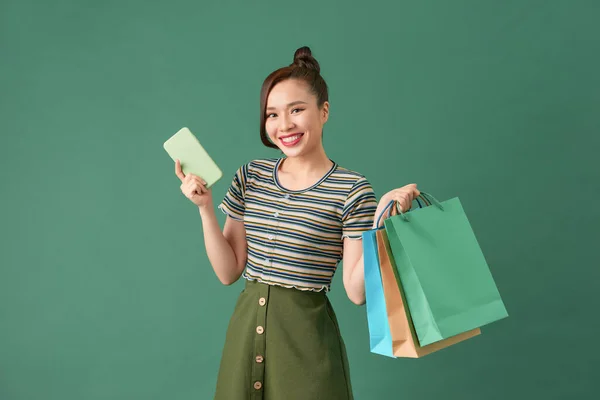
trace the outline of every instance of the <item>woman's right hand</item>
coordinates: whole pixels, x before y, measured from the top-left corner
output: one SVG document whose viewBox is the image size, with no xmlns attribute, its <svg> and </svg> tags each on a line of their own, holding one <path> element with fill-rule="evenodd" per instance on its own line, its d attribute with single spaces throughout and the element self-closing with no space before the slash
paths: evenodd
<svg viewBox="0 0 600 400">
<path fill-rule="evenodd" d="M 176 160 L 175 167 L 175 172 L 177 176 L 181 181 L 181 185 L 180 188 L 183 194 L 191 201 L 200 208 L 203 208 L 207 206 L 212 206 L 212 194 L 211 189 L 206 189 L 206 182 L 201 178 L 192 174 L 185 175 L 182 170 L 181 165 L 179 160 Z"/>
</svg>

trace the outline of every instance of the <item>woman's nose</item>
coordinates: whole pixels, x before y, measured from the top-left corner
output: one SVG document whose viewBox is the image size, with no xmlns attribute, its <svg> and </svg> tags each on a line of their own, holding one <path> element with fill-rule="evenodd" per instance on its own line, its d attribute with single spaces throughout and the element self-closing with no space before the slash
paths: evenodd
<svg viewBox="0 0 600 400">
<path fill-rule="evenodd" d="M 282 116 L 280 119 L 280 120 L 279 130 L 284 132 L 289 130 L 293 128 L 294 125 L 291 119 L 287 116 Z"/>
</svg>

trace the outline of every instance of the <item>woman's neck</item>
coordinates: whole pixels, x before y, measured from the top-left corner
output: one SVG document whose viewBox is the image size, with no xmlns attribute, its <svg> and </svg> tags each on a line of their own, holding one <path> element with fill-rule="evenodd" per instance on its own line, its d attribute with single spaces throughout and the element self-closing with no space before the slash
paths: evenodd
<svg viewBox="0 0 600 400">
<path fill-rule="evenodd" d="M 331 167 L 333 163 L 328 157 L 322 147 L 308 154 L 295 157 L 286 157 L 282 164 L 281 170 L 293 176 L 298 179 L 310 178 L 315 176 L 320 176 L 327 172 Z"/>
</svg>

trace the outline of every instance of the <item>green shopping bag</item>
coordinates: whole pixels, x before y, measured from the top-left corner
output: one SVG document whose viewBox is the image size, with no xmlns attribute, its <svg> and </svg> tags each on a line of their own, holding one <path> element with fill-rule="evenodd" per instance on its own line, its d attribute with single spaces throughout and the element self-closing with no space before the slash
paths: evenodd
<svg viewBox="0 0 600 400">
<path fill-rule="evenodd" d="M 406 214 L 398 210 L 400 214 L 385 220 L 385 227 L 396 266 L 420 345 L 424 346 L 488 324 L 508 316 L 507 312 L 483 254 L 459 199 L 455 198 L 440 203 L 432 196 L 421 191 L 421 198 L 429 200 L 429 205 Z"/>
</svg>

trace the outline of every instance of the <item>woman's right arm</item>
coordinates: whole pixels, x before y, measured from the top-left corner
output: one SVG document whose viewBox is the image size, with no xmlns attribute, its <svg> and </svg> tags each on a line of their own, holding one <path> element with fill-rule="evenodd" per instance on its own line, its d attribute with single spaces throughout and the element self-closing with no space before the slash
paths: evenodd
<svg viewBox="0 0 600 400">
<path fill-rule="evenodd" d="M 244 223 L 227 216 L 223 231 L 221 231 L 212 202 L 203 207 L 199 207 L 204 235 L 204 239 L 207 255 L 212 266 L 219 280 L 225 285 L 230 285 L 237 281 L 245 268 L 247 256 L 247 243 Z"/>
<path fill-rule="evenodd" d="M 212 197 L 212 190 L 205 188 L 206 182 L 199 177 L 192 174 L 184 175 L 179 160 L 177 160 L 175 166 L 175 172 L 181 181 L 181 192 L 198 207 L 201 218 L 207 255 L 212 266 L 219 280 L 226 285 L 231 285 L 239 279 L 245 267 L 247 256 L 247 243 L 244 223 L 228 216 L 222 232 L 218 223 Z"/>
</svg>

